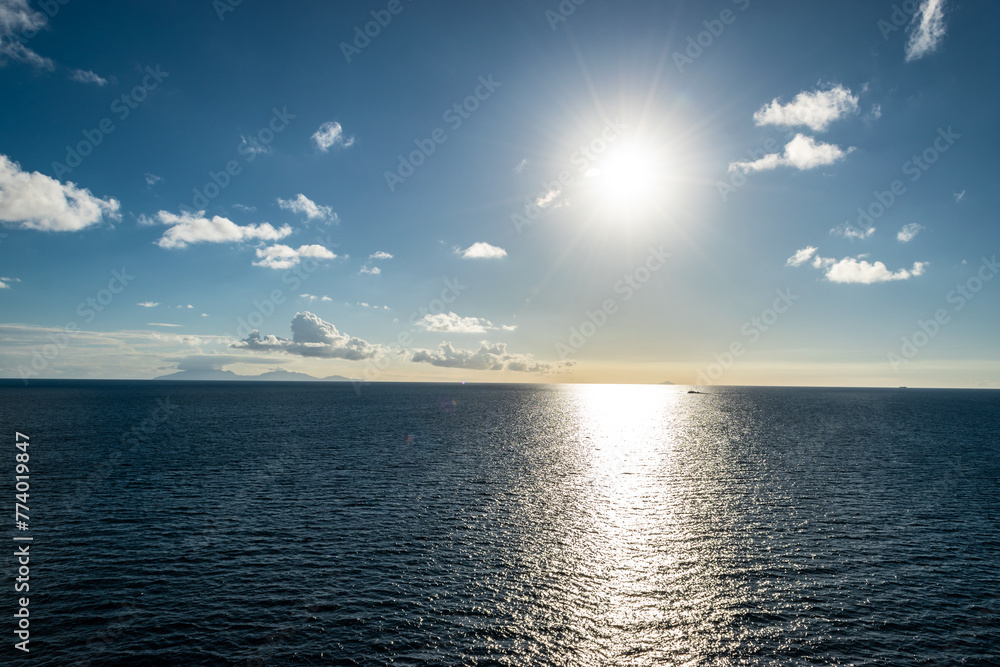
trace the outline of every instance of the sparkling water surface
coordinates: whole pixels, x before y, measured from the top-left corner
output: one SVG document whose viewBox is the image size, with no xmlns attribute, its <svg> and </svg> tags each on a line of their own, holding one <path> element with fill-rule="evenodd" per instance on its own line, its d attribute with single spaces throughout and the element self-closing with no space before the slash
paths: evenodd
<svg viewBox="0 0 1000 667">
<path fill-rule="evenodd" d="M 8 436 L 12 480 L 15 430 L 31 436 L 31 653 L 27 658 L 8 645 L 0 662 L 15 665 L 805 665 L 1000 664 L 1000 391 L 714 388 L 688 395 L 685 387 L 630 385 L 527 386 L 523 385 L 373 384 L 356 391 L 350 383 L 42 382 L 0 383 L 0 415 Z M 15 609 L 16 596 L 8 586 L 6 609 Z"/>
</svg>

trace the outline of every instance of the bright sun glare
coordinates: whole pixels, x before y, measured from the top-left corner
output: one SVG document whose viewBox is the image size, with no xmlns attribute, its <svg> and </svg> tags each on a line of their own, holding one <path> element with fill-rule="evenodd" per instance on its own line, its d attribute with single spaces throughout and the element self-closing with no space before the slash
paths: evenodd
<svg viewBox="0 0 1000 667">
<path fill-rule="evenodd" d="M 616 213 L 630 215 L 650 213 L 661 190 L 660 176 L 662 159 L 650 149 L 635 141 L 615 144 L 587 175 L 593 178 L 592 184 L 604 207 Z"/>
</svg>

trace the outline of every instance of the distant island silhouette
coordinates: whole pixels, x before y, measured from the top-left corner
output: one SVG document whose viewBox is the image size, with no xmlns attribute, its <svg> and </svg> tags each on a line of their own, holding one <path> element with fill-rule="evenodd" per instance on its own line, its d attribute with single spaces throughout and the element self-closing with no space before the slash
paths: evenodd
<svg viewBox="0 0 1000 667">
<path fill-rule="evenodd" d="M 258 375 L 240 375 L 228 370 L 216 369 L 191 369 L 153 378 L 155 380 L 200 381 L 297 381 L 336 382 L 351 382 L 351 379 L 343 376 L 335 375 L 322 378 L 318 378 L 307 374 L 277 369 Z"/>
</svg>

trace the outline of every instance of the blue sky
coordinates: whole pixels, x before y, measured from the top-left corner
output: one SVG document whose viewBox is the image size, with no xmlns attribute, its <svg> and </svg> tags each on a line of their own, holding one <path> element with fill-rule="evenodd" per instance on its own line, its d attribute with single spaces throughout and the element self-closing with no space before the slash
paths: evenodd
<svg viewBox="0 0 1000 667">
<path fill-rule="evenodd" d="M 294 8 L 264 2 L 69 3 L 0 0 L 0 302 L 0 376 L 150 378 L 180 369 L 223 368 L 247 375 L 275 369 L 380 380 L 836 385 L 999 386 L 1000 283 L 993 259 L 1000 245 L 995 216 L 997 59 L 987 45 L 1000 8 L 993 3 L 942 1 L 809 3 L 720 0 L 715 2 L 297 3 Z"/>
</svg>

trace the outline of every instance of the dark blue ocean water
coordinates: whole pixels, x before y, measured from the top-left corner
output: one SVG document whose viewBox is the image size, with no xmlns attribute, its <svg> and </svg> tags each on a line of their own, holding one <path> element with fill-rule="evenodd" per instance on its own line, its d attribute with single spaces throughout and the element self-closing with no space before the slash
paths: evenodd
<svg viewBox="0 0 1000 667">
<path fill-rule="evenodd" d="M 998 391 L 720 388 L 698 396 L 670 386 L 522 386 L 374 384 L 357 394 L 350 384 L 184 384 L 161 382 L 2 382 L 0 388 L 4 505 L 13 510 L 14 432 L 30 435 L 30 532 L 14 531 L 12 514 L 3 532 L 11 555 L 14 535 L 31 535 L 30 658 L 14 651 L 14 557 L 4 557 L 2 665 L 600 665 L 999 664 L 1000 649 L 1000 395 Z"/>
</svg>

